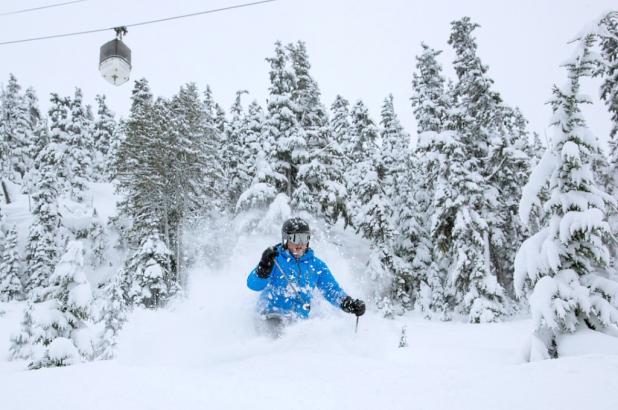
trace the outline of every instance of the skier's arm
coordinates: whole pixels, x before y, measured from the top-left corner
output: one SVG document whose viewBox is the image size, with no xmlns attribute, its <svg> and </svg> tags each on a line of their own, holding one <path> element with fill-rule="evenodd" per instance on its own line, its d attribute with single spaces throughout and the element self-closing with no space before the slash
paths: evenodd
<svg viewBox="0 0 618 410">
<path fill-rule="evenodd" d="M 275 259 L 278 254 L 277 245 L 267 248 L 263 253 L 261 259 L 258 265 L 250 274 L 247 280 L 247 285 L 251 290 L 260 291 L 264 289 L 268 283 L 275 261 Z"/>
<path fill-rule="evenodd" d="M 326 300 L 339 309 L 343 299 L 348 296 L 341 288 L 331 272 L 324 262 L 320 261 L 318 264 L 318 274 L 317 287 L 322 293 Z"/>
<path fill-rule="evenodd" d="M 269 278 L 260 278 L 257 274 L 257 268 L 258 270 L 257 266 L 256 268 L 252 270 L 247 279 L 247 286 L 252 290 L 256 291 L 260 291 L 264 289 L 266 287 L 269 282 Z"/>
</svg>

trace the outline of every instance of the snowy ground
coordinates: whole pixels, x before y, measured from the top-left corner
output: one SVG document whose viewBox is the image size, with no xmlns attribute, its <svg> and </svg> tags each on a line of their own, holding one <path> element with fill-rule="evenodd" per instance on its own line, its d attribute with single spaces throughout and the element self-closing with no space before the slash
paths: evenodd
<svg viewBox="0 0 618 410">
<path fill-rule="evenodd" d="M 122 335 L 117 360 L 35 371 L 24 370 L 24 363 L 0 361 L 0 394 L 3 410 L 32 409 L 166 409 L 196 409 L 215 408 L 238 409 L 493 409 L 618 409 L 618 338 L 588 333 L 577 334 L 566 343 L 562 359 L 532 363 L 521 363 L 520 354 L 530 327 L 529 320 L 487 325 L 431 322 L 413 317 L 385 320 L 372 312 L 361 318 L 358 333 L 354 333 L 354 319 L 323 304 L 317 307 L 315 319 L 292 326 L 282 338 L 274 341 L 258 334 L 253 327 L 252 310 L 255 295 L 244 288 L 245 271 L 232 274 L 195 273 L 190 297 L 165 312 L 135 312 Z M 8 337 L 20 319 L 19 304 L 3 306 L 6 312 L 0 319 L 0 351 L 4 357 L 8 347 Z M 408 326 L 408 348 L 397 348 L 403 324 Z"/>
<path fill-rule="evenodd" d="M 562 342 L 561 359 L 525 364 L 521 357 L 532 323 L 526 319 L 497 324 L 475 325 L 426 321 L 411 315 L 388 321 L 371 311 L 360 319 L 358 333 L 354 332 L 354 318 L 335 309 L 322 300 L 312 306 L 313 319 L 291 326 L 281 339 L 273 340 L 259 334 L 254 327 L 253 310 L 257 295 L 245 287 L 246 276 L 263 248 L 277 241 L 274 236 L 245 238 L 223 239 L 226 244 L 236 243 L 228 252 L 230 256 L 216 272 L 197 267 L 190 276 L 190 291 L 186 298 L 162 312 L 138 311 L 132 314 L 120 337 L 117 358 L 111 361 L 87 363 L 70 367 L 27 371 L 24 362 L 6 362 L 10 334 L 18 329 L 23 303 L 0 304 L 0 410 L 183 409 L 337 409 L 543 409 L 574 409 L 618 410 L 618 338 L 591 332 L 577 333 Z M 355 297 L 366 297 L 367 284 L 357 280 L 350 272 L 359 271 L 366 249 L 351 237 L 333 235 L 316 239 L 312 244 L 318 255 L 327 262 L 344 288 Z M 8 219 L 27 229 L 26 201 L 6 209 Z M 101 219 L 110 214 L 113 201 L 94 198 Z M 407 326 L 408 348 L 398 348 L 403 325 Z M 111 197 L 110 187 L 100 186 L 98 197 Z M 213 238 L 195 238 L 195 247 Z"/>
</svg>

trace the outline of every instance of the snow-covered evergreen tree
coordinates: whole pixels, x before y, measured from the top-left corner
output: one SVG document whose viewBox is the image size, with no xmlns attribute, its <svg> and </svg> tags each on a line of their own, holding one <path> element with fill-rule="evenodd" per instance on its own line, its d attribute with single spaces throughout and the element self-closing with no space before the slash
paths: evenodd
<svg viewBox="0 0 618 410">
<path fill-rule="evenodd" d="M 456 57 L 454 67 L 458 80 L 453 89 L 453 96 L 457 108 L 451 112 L 447 128 L 456 131 L 452 136 L 458 141 L 453 147 L 450 158 L 454 161 L 450 182 L 455 190 L 455 195 L 450 198 L 453 212 L 451 220 L 446 222 L 444 234 L 452 237 L 451 255 L 453 263 L 452 281 L 454 288 L 456 306 L 458 311 L 468 316 L 471 322 L 495 321 L 505 313 L 503 289 L 497 281 L 495 267 L 492 262 L 491 234 L 493 228 L 497 226 L 496 215 L 499 211 L 498 190 L 489 182 L 487 160 L 492 146 L 492 134 L 495 129 L 494 117 L 501 101 L 500 95 L 492 90 L 493 81 L 486 76 L 487 68 L 476 54 L 477 45 L 472 33 L 478 25 L 471 22 L 467 16 L 453 23 L 449 43 L 454 48 Z"/>
<path fill-rule="evenodd" d="M 397 225 L 401 231 L 401 238 L 397 251 L 404 259 L 411 262 L 414 279 L 414 299 L 416 308 L 429 318 L 435 314 L 441 319 L 447 319 L 450 308 L 447 303 L 448 284 L 447 273 L 450 262 L 447 256 L 431 236 L 431 223 L 435 209 L 431 206 L 440 183 L 448 183 L 448 176 L 441 173 L 447 160 L 443 149 L 451 134 L 441 135 L 445 128 L 451 103 L 446 87 L 446 80 L 442 73 L 442 67 L 436 59 L 442 52 L 433 49 L 425 44 L 421 44 L 423 52 L 417 58 L 416 70 L 413 74 L 411 103 L 417 123 L 418 141 L 414 155 L 414 160 L 409 169 L 408 191 L 404 203 L 400 208 Z"/>
<path fill-rule="evenodd" d="M 165 129 L 162 138 L 168 141 L 166 149 L 168 153 L 163 162 L 165 168 L 161 170 L 166 186 L 166 198 L 172 198 L 166 218 L 173 234 L 166 234 L 171 239 L 167 242 L 176 255 L 177 268 L 181 274 L 183 269 L 180 263 L 183 259 L 182 254 L 182 228 L 189 219 L 205 212 L 216 214 L 222 209 L 217 203 L 226 197 L 215 187 L 224 174 L 221 159 L 217 157 L 217 148 L 211 120 L 206 117 L 196 84 L 191 83 L 182 87 L 178 94 L 170 102 L 170 114 L 174 120 L 166 120 L 176 126 Z M 164 129 L 164 123 L 158 127 Z"/>
<path fill-rule="evenodd" d="M 33 88 L 30 87 L 25 90 L 24 101 L 29 117 L 29 125 L 32 135 L 27 150 L 28 165 L 26 174 L 22 180 L 22 193 L 31 194 L 33 187 L 33 180 L 37 179 L 29 174 L 36 173 L 35 166 L 35 161 L 39 154 L 49 142 L 49 134 L 46 121 L 40 110 L 37 96 Z"/>
<path fill-rule="evenodd" d="M 434 230 L 438 225 L 434 219 L 434 212 L 444 212 L 442 206 L 448 207 L 452 191 L 449 180 L 448 157 L 450 153 L 450 143 L 454 142 L 449 132 L 426 131 L 420 132 L 415 154 L 415 161 L 411 169 L 411 180 L 415 187 L 406 199 L 408 204 L 400 214 L 398 224 L 405 238 L 396 249 L 405 260 L 410 261 L 414 283 L 413 295 L 415 306 L 426 318 L 436 317 L 442 320 L 448 320 L 453 307 L 449 302 L 452 286 L 448 279 L 448 273 L 451 262 L 445 238 L 433 235 L 441 235 L 440 230 Z"/>
<path fill-rule="evenodd" d="M 384 163 L 384 157 L 378 145 L 378 131 L 363 104 L 359 102 L 353 111 L 352 127 L 355 133 L 358 153 L 362 151 L 366 156 L 354 164 L 348 174 L 348 181 L 354 188 L 353 192 L 358 205 L 352 216 L 353 225 L 360 234 L 371 242 L 369 258 L 366 269 L 373 282 L 373 297 L 377 305 L 386 317 L 390 317 L 396 313 L 402 313 L 401 307 L 408 303 L 407 295 L 401 292 L 402 286 L 393 283 L 402 277 L 402 262 L 393 252 L 391 242 L 394 230 L 392 225 L 393 209 L 384 188 L 387 170 Z"/>
<path fill-rule="evenodd" d="M 358 220 L 357 216 L 360 212 L 360 208 L 363 203 L 361 199 L 362 193 L 361 184 L 365 174 L 363 173 L 375 168 L 375 153 L 378 149 L 379 131 L 375 123 L 370 117 L 368 109 L 360 99 L 353 107 L 351 111 L 350 130 L 350 136 L 349 145 L 344 145 L 343 150 L 346 154 L 349 160 L 349 164 L 344 173 L 346 185 L 346 189 L 349 195 L 348 207 L 350 216 L 352 221 Z"/>
<path fill-rule="evenodd" d="M 117 169 L 118 153 L 120 148 L 124 141 L 126 136 L 124 132 L 126 123 L 121 119 L 118 123 L 112 136 L 110 143 L 109 148 L 105 162 L 105 166 L 104 173 L 108 176 L 108 180 L 114 180 L 117 175 Z"/>
<path fill-rule="evenodd" d="M 266 59 L 271 66 L 269 74 L 270 79 L 269 96 L 267 102 L 267 115 L 264 127 L 264 132 L 268 133 L 267 139 L 274 142 L 269 158 L 275 173 L 285 176 L 285 180 L 276 182 L 277 191 L 286 194 L 290 199 L 294 191 L 297 170 L 294 164 L 293 151 L 297 152 L 306 146 L 306 142 L 298 133 L 299 129 L 296 114 L 296 110 L 292 98 L 295 81 L 295 75 L 289 64 L 289 58 L 281 42 L 275 42 L 275 56 Z"/>
<path fill-rule="evenodd" d="M 346 159 L 347 157 L 347 152 L 345 148 L 352 148 L 351 133 L 350 103 L 346 99 L 339 95 L 337 95 L 330 108 L 331 112 L 331 133 L 334 139 L 344 152 Z"/>
<path fill-rule="evenodd" d="M 393 100 L 393 96 L 389 95 L 384 101 L 381 111 L 380 130 L 382 146 L 382 160 L 386 170 L 385 174 L 385 189 L 389 199 L 392 204 L 397 204 L 401 203 L 401 195 L 405 187 L 406 177 L 406 172 L 410 165 L 410 135 L 404 130 L 394 109 Z"/>
<path fill-rule="evenodd" d="M 351 215 L 350 198 L 351 196 L 350 187 L 346 182 L 345 176 L 346 172 L 352 165 L 351 152 L 353 148 L 353 136 L 351 130 L 351 121 L 349 103 L 346 99 L 338 94 L 331 106 L 331 119 L 330 123 L 331 131 L 331 140 L 332 148 L 328 147 L 332 152 L 333 165 L 336 170 L 339 166 L 339 172 L 342 176 L 343 180 L 343 187 L 345 190 L 345 211 L 342 215 L 346 226 L 351 223 Z"/>
<path fill-rule="evenodd" d="M 37 314 L 33 316 L 33 326 L 38 327 L 42 330 L 42 334 L 32 340 L 32 355 L 29 365 L 30 369 L 71 365 L 79 362 L 84 359 L 91 360 L 94 354 L 92 341 L 88 334 L 88 326 L 86 322 L 90 315 L 92 299 L 92 292 L 83 269 L 83 245 L 77 241 L 71 241 L 49 280 L 49 285 L 45 292 L 45 299 L 34 307 Z"/>
<path fill-rule="evenodd" d="M 410 135 L 404 131 L 394 110 L 392 94 L 384 100 L 381 112 L 382 165 L 384 169 L 384 176 L 383 189 L 386 198 L 391 205 L 391 214 L 389 218 L 391 225 L 398 228 L 393 230 L 393 242 L 392 247 L 396 254 L 401 255 L 398 251 L 402 240 L 409 240 L 408 235 L 418 236 L 418 232 L 407 232 L 402 236 L 402 226 L 396 222 L 409 222 L 410 215 L 401 215 L 412 210 L 406 208 L 409 206 L 409 198 L 413 197 L 414 188 L 410 179 L 411 175 L 411 162 Z M 392 283 L 393 289 L 391 290 L 400 305 L 407 309 L 411 309 L 413 302 L 413 278 L 410 263 L 404 263 L 411 261 L 403 259 Z"/>
<path fill-rule="evenodd" d="M 110 156 L 113 155 L 112 142 L 117 131 L 117 127 L 114 115 L 107 106 L 106 100 L 104 95 L 97 95 L 95 99 L 97 103 L 97 118 L 94 124 L 92 137 L 93 149 L 93 176 L 95 180 L 100 182 L 107 181 L 110 177 L 109 170 Z"/>
<path fill-rule="evenodd" d="M 284 183 L 286 177 L 275 172 L 270 162 L 272 149 L 275 143 L 271 133 L 265 132 L 263 128 L 264 122 L 264 115 L 261 107 L 255 101 L 249 106 L 246 121 L 245 147 L 243 161 L 247 161 L 252 165 L 248 173 L 252 178 L 250 185 L 241 195 L 236 205 L 236 210 L 257 210 L 266 211 L 277 195 L 277 188 L 278 184 Z"/>
<path fill-rule="evenodd" d="M 84 193 L 89 178 L 92 159 L 92 124 L 88 116 L 82 100 L 82 92 L 80 88 L 76 88 L 73 99 L 70 102 L 70 107 L 71 113 L 69 126 L 67 130 L 68 138 L 68 144 L 65 158 L 70 185 L 71 198 L 80 202 L 84 201 Z"/>
<path fill-rule="evenodd" d="M 430 47 L 426 43 L 421 43 L 422 51 L 421 55 L 417 56 L 416 70 L 413 74 L 412 86 L 413 90 L 413 94 L 410 100 L 412 105 L 414 114 L 417 121 L 417 129 L 419 134 L 427 131 L 440 132 L 444 129 L 444 125 L 448 115 L 448 110 L 450 103 L 445 87 L 446 81 L 442 71 L 442 67 L 436 58 L 443 52 L 440 50 L 436 50 Z"/>
<path fill-rule="evenodd" d="M 605 69 L 601 91 L 601 97 L 606 104 L 611 116 L 613 124 L 610 134 L 611 141 L 612 157 L 616 159 L 616 140 L 618 137 L 618 12 L 612 11 L 602 18 L 600 22 L 601 54 L 605 62 Z"/>
<path fill-rule="evenodd" d="M 9 231 L 4 240 L 4 245 L 2 251 L 2 258 L 0 261 L 0 301 L 7 302 L 23 296 L 23 286 L 21 282 L 21 278 L 22 272 L 20 260 L 17 247 L 17 227 L 14 225 Z"/>
<path fill-rule="evenodd" d="M 208 158 L 208 178 L 203 182 L 209 195 L 210 209 L 211 212 L 222 213 L 230 210 L 236 204 L 229 204 L 226 196 L 219 194 L 227 191 L 228 183 L 228 176 L 223 159 L 226 155 L 225 151 L 227 144 L 226 134 L 227 122 L 224 111 L 214 100 L 210 86 L 207 86 L 203 94 L 202 105 L 202 127 L 205 133 L 202 146 L 204 150 L 204 154 Z"/>
<path fill-rule="evenodd" d="M 242 121 L 243 126 L 242 141 L 243 148 L 241 160 L 240 161 L 244 170 L 245 175 L 250 178 L 255 175 L 254 168 L 254 164 L 259 152 L 265 153 L 270 151 L 270 146 L 265 146 L 266 142 L 263 127 L 265 118 L 263 110 L 259 103 L 254 100 L 249 105 Z"/>
<path fill-rule="evenodd" d="M 23 317 L 20 323 L 20 327 L 18 331 L 10 337 L 9 354 L 9 360 L 29 360 L 32 356 L 32 346 L 33 340 L 42 337 L 42 329 L 34 326 L 33 314 L 34 312 L 34 304 L 32 300 L 27 299 L 24 309 Z"/>
<path fill-rule="evenodd" d="M 317 82 L 310 74 L 310 65 L 305 43 L 300 41 L 295 44 L 289 44 L 287 48 L 290 58 L 295 80 L 292 95 L 298 126 L 299 139 L 305 140 L 305 145 L 297 144 L 293 147 L 292 155 L 294 163 L 298 171 L 292 196 L 292 207 L 297 211 L 303 211 L 315 215 L 322 215 L 330 223 L 336 222 L 339 216 L 345 216 L 347 212 L 345 204 L 347 194 L 342 175 L 343 167 L 341 163 L 342 151 L 336 140 L 332 137 L 326 109 L 320 100 L 321 94 Z"/>
<path fill-rule="evenodd" d="M 58 232 L 61 225 L 61 216 L 59 212 L 57 200 L 58 196 L 57 163 L 57 153 L 54 149 L 55 145 L 49 144 L 39 156 L 37 179 L 35 183 L 35 190 L 32 196 L 33 202 L 32 214 L 33 218 L 30 228 L 26 248 L 26 267 L 27 275 L 24 285 L 30 299 L 37 301 L 42 297 L 41 293 L 48 284 L 48 280 L 58 259 Z"/>
<path fill-rule="evenodd" d="M 31 120 L 28 103 L 21 91 L 21 87 L 18 82 L 15 76 L 11 74 L 6 89 L 3 89 L 0 95 L 0 136 L 0 157 L 2 161 L 3 174 L 11 180 L 20 183 L 23 178 L 32 165 L 32 160 L 30 156 L 29 148 L 34 138 L 34 129 L 35 125 Z"/>
<path fill-rule="evenodd" d="M 508 291 L 509 295 L 514 296 L 513 283 L 513 266 L 515 255 L 526 234 L 526 229 L 517 216 L 518 200 L 522 194 L 521 181 L 527 181 L 530 171 L 532 159 L 528 154 L 529 137 L 526 128 L 527 122 L 519 110 L 499 105 L 495 110 L 496 126 L 491 136 L 491 143 L 485 167 L 489 169 L 486 173 L 488 182 L 498 193 L 495 210 L 492 211 L 493 222 L 491 226 L 490 238 L 492 262 L 499 283 Z"/>
<path fill-rule="evenodd" d="M 160 236 L 155 233 L 144 239 L 141 245 L 126 263 L 123 274 L 127 295 L 132 305 L 153 309 L 164 306 L 180 290 L 175 272 L 172 268 L 172 253 Z"/>
<path fill-rule="evenodd" d="M 520 206 L 520 216 L 526 223 L 533 203 L 538 201 L 538 194 L 545 181 L 549 180 L 549 199 L 542 205 L 549 221 L 540 231 L 525 241 L 517 255 L 515 269 L 515 289 L 519 297 L 524 297 L 531 289 L 530 302 L 535 328 L 530 347 L 529 360 L 559 357 L 560 336 L 586 326 L 596 329 L 618 325 L 618 283 L 609 279 L 606 269 L 610 258 L 606 240 L 609 228 L 605 220 L 605 201 L 615 202 L 600 190 L 594 179 L 592 160 L 599 149 L 598 142 L 588 129 L 581 111 L 582 104 L 591 104 L 590 99 L 581 92 L 581 81 L 592 73 L 596 63 L 591 48 L 593 37 L 589 35 L 580 40 L 574 56 L 565 64 L 568 74 L 568 83 L 563 87 L 554 86 L 552 101 L 554 134 L 551 145 L 534 171 L 524 191 Z"/>
<path fill-rule="evenodd" d="M 88 247 L 89 251 L 89 255 L 88 265 L 94 268 L 98 268 L 105 262 L 107 243 L 107 237 L 104 229 L 100 221 L 94 220 L 90 225 L 88 229 L 88 234 L 87 236 L 90 242 Z"/>
<path fill-rule="evenodd" d="M 70 103 L 67 98 L 61 98 L 57 93 L 52 93 L 50 97 L 50 106 L 48 110 L 49 126 L 49 133 L 48 144 L 42 149 L 37 158 L 37 163 L 42 155 L 48 157 L 47 163 L 54 170 L 59 189 L 69 188 L 71 177 L 69 163 L 66 152 L 69 146 L 69 130 L 70 126 L 69 107 Z"/>
<path fill-rule="evenodd" d="M 224 168 L 227 172 L 228 187 L 226 191 L 229 196 L 228 202 L 231 208 L 236 205 L 241 194 L 246 190 L 250 183 L 251 179 L 249 168 L 252 162 L 249 154 L 245 153 L 246 150 L 251 150 L 251 147 L 243 143 L 246 132 L 246 126 L 244 109 L 242 105 L 242 95 L 247 94 L 247 90 L 241 90 L 236 92 L 236 97 L 230 111 L 231 115 L 226 135 L 226 141 L 223 160 Z M 249 156 L 249 163 L 244 163 L 241 159 Z"/>
<path fill-rule="evenodd" d="M 125 130 L 126 136 L 118 150 L 116 160 L 116 178 L 118 182 L 117 189 L 124 194 L 124 198 L 118 205 L 119 213 L 130 220 L 130 229 L 124 233 L 130 246 L 138 247 L 144 237 L 161 223 L 161 215 L 159 211 L 162 207 L 159 200 L 163 192 L 163 183 L 159 174 L 152 169 L 153 166 L 163 166 L 158 155 L 154 151 L 161 148 L 160 131 L 155 130 L 153 117 L 154 103 L 147 80 L 141 79 L 136 82 L 132 94 L 132 104 L 129 117 L 126 123 Z"/>
<path fill-rule="evenodd" d="M 106 302 L 103 308 L 103 316 L 104 328 L 101 340 L 97 349 L 98 358 L 105 360 L 113 358 L 115 349 L 117 344 L 117 338 L 119 333 L 127 319 L 127 307 L 124 292 L 122 288 L 122 276 L 117 274 L 107 287 L 107 293 Z"/>
<path fill-rule="evenodd" d="M 600 183 L 603 189 L 609 194 L 615 196 L 618 191 L 618 12 L 614 11 L 607 14 L 600 21 L 597 34 L 600 40 L 603 74 L 603 79 L 601 87 L 601 98 L 605 103 L 610 114 L 612 123 L 608 143 L 609 149 L 607 163 L 600 173 L 601 178 Z M 611 230 L 615 237 L 618 233 L 618 211 L 611 207 L 607 209 L 607 215 Z M 613 256 L 618 254 L 616 246 L 610 248 Z"/>
</svg>

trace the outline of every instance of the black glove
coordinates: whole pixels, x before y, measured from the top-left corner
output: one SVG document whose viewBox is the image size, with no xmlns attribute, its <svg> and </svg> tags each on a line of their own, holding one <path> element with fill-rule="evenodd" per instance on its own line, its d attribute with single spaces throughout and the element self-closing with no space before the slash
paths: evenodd
<svg viewBox="0 0 618 410">
<path fill-rule="evenodd" d="M 343 311 L 347 313 L 352 313 L 358 316 L 362 316 L 365 312 L 365 308 L 366 310 L 365 304 L 362 300 L 358 299 L 353 299 L 347 295 L 342 301 L 340 306 Z"/>
<path fill-rule="evenodd" d="M 274 262 L 275 258 L 278 254 L 277 250 L 275 245 L 266 249 L 263 253 L 256 272 L 258 277 L 265 279 L 269 277 L 271 273 L 274 266 Z"/>
</svg>

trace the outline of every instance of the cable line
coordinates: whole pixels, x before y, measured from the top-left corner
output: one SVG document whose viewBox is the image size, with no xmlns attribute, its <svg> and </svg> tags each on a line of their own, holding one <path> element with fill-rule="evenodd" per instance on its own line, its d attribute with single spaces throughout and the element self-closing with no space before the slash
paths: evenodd
<svg viewBox="0 0 618 410">
<path fill-rule="evenodd" d="M 24 13 L 41 10 L 43 9 L 59 7 L 87 1 L 89 0 L 72 0 L 74 1 L 69 1 L 60 3 L 56 3 L 43 6 L 35 7 L 31 8 L 5 12 L 0 13 L 0 16 L 4 16 Z"/>
<path fill-rule="evenodd" d="M 119 26 L 128 27 L 133 27 L 169 21 L 179 19 L 214 13 L 228 10 L 248 7 L 262 4 L 276 1 L 278 0 L 264 0 L 255 2 L 236 5 L 221 8 L 213 9 L 181 15 L 170 17 L 123 25 Z M 57 38 L 82 35 L 111 30 L 113 30 L 118 26 L 88 30 L 77 32 L 58 34 L 10 41 L 0 42 L 0 46 L 21 43 Z"/>
</svg>

